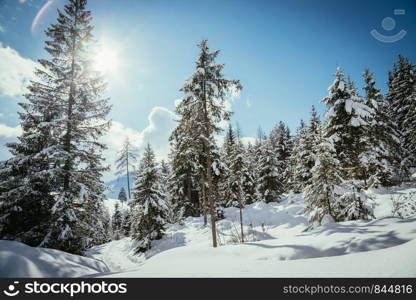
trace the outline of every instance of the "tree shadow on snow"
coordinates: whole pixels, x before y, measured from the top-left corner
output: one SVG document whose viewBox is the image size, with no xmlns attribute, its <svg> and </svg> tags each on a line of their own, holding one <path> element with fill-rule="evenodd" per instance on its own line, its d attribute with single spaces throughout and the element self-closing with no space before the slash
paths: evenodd
<svg viewBox="0 0 416 300">
<path fill-rule="evenodd" d="M 244 245 L 270 249 L 281 249 L 281 251 L 277 251 L 275 257 L 271 256 L 260 258 L 260 260 L 274 258 L 281 260 L 294 260 L 312 258 L 336 256 L 360 252 L 364 252 L 388 248 L 403 244 L 409 241 L 398 237 L 396 231 L 391 231 L 387 232 L 381 232 L 377 235 L 366 238 L 358 236 L 350 239 L 330 248 L 322 249 L 308 245 L 296 245 L 292 244 L 284 245 L 269 245 L 262 243 L 247 243 Z M 367 233 L 370 231 L 363 231 L 363 233 Z"/>
</svg>

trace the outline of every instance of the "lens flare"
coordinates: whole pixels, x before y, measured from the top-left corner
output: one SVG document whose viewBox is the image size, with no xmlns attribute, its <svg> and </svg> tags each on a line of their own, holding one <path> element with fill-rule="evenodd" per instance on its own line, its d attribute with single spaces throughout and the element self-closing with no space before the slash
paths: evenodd
<svg viewBox="0 0 416 300">
<path fill-rule="evenodd" d="M 55 1 L 56 0 L 48 0 L 40 9 L 34 19 L 31 26 L 31 31 L 32 35 L 34 35 L 39 24 L 41 19 L 42 19 L 46 12 L 52 5 Z M 21 3 L 23 3 L 22 1 Z"/>
</svg>

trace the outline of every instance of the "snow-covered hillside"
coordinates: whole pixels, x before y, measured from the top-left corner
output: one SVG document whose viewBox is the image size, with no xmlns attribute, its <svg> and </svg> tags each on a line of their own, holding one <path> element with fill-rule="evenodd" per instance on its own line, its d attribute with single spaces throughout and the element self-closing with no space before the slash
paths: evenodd
<svg viewBox="0 0 416 300">
<path fill-rule="evenodd" d="M 238 210 L 231 208 L 225 211 L 226 219 L 218 222 L 220 247 L 216 249 L 211 248 L 210 228 L 203 225 L 202 218 L 187 218 L 183 225 L 170 225 L 165 236 L 162 240 L 152 242 L 152 249 L 144 255 L 134 255 L 135 242 L 127 238 L 96 247 L 87 252 L 89 256 L 102 260 L 107 264 L 113 273 L 103 276 L 126 277 L 317 277 L 416 277 L 416 259 L 413 254 L 416 249 L 416 218 L 402 219 L 391 216 L 392 203 L 390 198 L 395 194 L 405 194 L 416 191 L 416 189 L 396 189 L 392 191 L 387 190 L 368 193 L 375 199 L 377 205 L 375 211 L 377 219 L 369 222 L 361 221 L 352 221 L 340 223 L 329 223 L 313 230 L 305 231 L 309 225 L 305 216 L 301 214 L 303 207 L 303 199 L 297 195 L 288 197 L 281 203 L 256 203 L 247 207 L 244 211 L 245 228 L 247 243 L 237 244 L 238 222 Z"/>
<path fill-rule="evenodd" d="M 94 259 L 70 254 L 60 251 L 49 249 L 30 247 L 18 242 L 0 240 L 0 277 L 79 277 L 98 273 L 109 272 L 108 267 L 101 261 Z"/>
</svg>

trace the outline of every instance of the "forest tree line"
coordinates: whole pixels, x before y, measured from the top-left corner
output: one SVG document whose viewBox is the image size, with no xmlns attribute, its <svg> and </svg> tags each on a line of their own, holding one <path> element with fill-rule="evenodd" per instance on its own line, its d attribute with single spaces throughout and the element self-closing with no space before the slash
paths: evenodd
<svg viewBox="0 0 416 300">
<path fill-rule="evenodd" d="M 112 124 L 106 119 L 111 107 L 103 95 L 106 85 L 103 76 L 92 69 L 91 46 L 94 42 L 91 12 L 86 10 L 86 0 L 69 0 L 63 11 L 58 11 L 57 23 L 47 28 L 45 48 L 51 59 L 39 59 L 40 67 L 35 71 L 36 78 L 30 84 L 19 114 L 22 130 L 17 142 L 8 144 L 12 157 L 0 163 L 0 238 L 20 241 L 32 246 L 47 247 L 80 254 L 90 247 L 110 241 L 113 237 L 130 236 L 137 241 L 137 252 L 149 250 L 152 241 L 162 237 L 167 224 L 179 222 L 190 216 L 201 216 L 205 224 L 211 226 L 213 247 L 217 246 L 216 222 L 223 217 L 223 208 L 236 207 L 240 209 L 241 237 L 244 242 L 243 207 L 257 201 L 280 202 L 285 193 L 303 193 L 305 198 L 305 213 L 309 214 L 311 222 L 318 225 L 328 220 L 339 221 L 373 218 L 372 202 L 363 191 L 369 188 L 396 185 L 409 180 L 416 160 L 416 109 L 415 66 L 407 59 L 400 56 L 389 74 L 387 95 L 382 95 L 370 70 L 363 71 L 364 89 L 361 93 L 339 67 L 336 71 L 335 79 L 322 102 L 326 104 L 327 111 L 322 121 L 313 107 L 309 121 L 301 121 L 296 133 L 292 134 L 282 121 L 267 135 L 261 129 L 254 144 L 244 144 L 239 128 L 228 127 L 222 146 L 215 140 L 222 130 L 220 125 L 230 121 L 232 112 L 227 109 L 226 101 L 230 95 L 242 89 L 241 81 L 223 78 L 224 65 L 216 62 L 220 51 L 210 51 L 206 40 L 201 41 L 194 72 L 180 90 L 184 94 L 176 109 L 178 123 L 170 138 L 171 151 L 167 162 L 158 162 L 150 144 L 145 148 L 127 191 L 121 192 L 120 198 L 130 198 L 127 211 L 116 210 L 115 216 L 109 216 L 103 205 L 106 187 L 101 178 L 103 173 L 109 169 L 104 163 L 102 153 L 107 147 L 99 141 Z M 116 164 L 121 171 L 133 172 L 128 169 L 138 158 L 133 148 L 123 147 Z"/>
</svg>

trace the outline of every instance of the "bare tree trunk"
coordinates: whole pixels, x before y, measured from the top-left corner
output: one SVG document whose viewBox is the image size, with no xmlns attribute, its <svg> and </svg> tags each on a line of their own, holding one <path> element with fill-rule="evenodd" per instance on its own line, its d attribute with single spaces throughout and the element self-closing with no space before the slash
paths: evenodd
<svg viewBox="0 0 416 300">
<path fill-rule="evenodd" d="M 336 220 L 335 216 L 332 210 L 331 203 L 329 196 L 329 194 L 330 193 L 326 192 L 326 200 L 327 202 L 329 215 L 332 217 L 335 222 Z"/>
<path fill-rule="evenodd" d="M 127 169 L 126 167 L 127 171 L 127 179 L 128 191 L 128 195 L 130 201 L 131 198 L 130 184 L 129 175 L 129 164 L 128 155 L 129 157 L 128 153 L 128 149 L 127 147 L 126 163 L 127 167 L 126 165 Z"/>
<path fill-rule="evenodd" d="M 208 159 L 208 166 L 207 170 L 208 174 L 207 175 L 208 183 L 207 200 L 209 201 L 210 207 L 211 226 L 213 243 L 213 248 L 217 248 L 218 244 L 217 243 L 216 219 L 215 206 L 215 200 L 213 196 L 212 198 L 212 164 L 210 156 Z"/>
<path fill-rule="evenodd" d="M 203 213 L 204 221 L 204 226 L 206 226 L 208 221 L 207 220 L 207 200 L 206 196 L 207 196 L 206 190 L 205 177 L 203 174 L 203 172 L 201 172 L 201 200 L 202 198 L 201 208 Z"/>
<path fill-rule="evenodd" d="M 241 240 L 243 244 L 244 242 L 244 238 L 243 221 L 243 207 L 242 202 L 240 197 L 239 201 L 240 215 L 240 220 L 241 236 Z"/>
<path fill-rule="evenodd" d="M 187 171 L 186 178 L 187 193 L 187 197 L 189 201 L 189 203 L 192 203 L 192 186 L 191 173 L 190 166 Z"/>
</svg>

